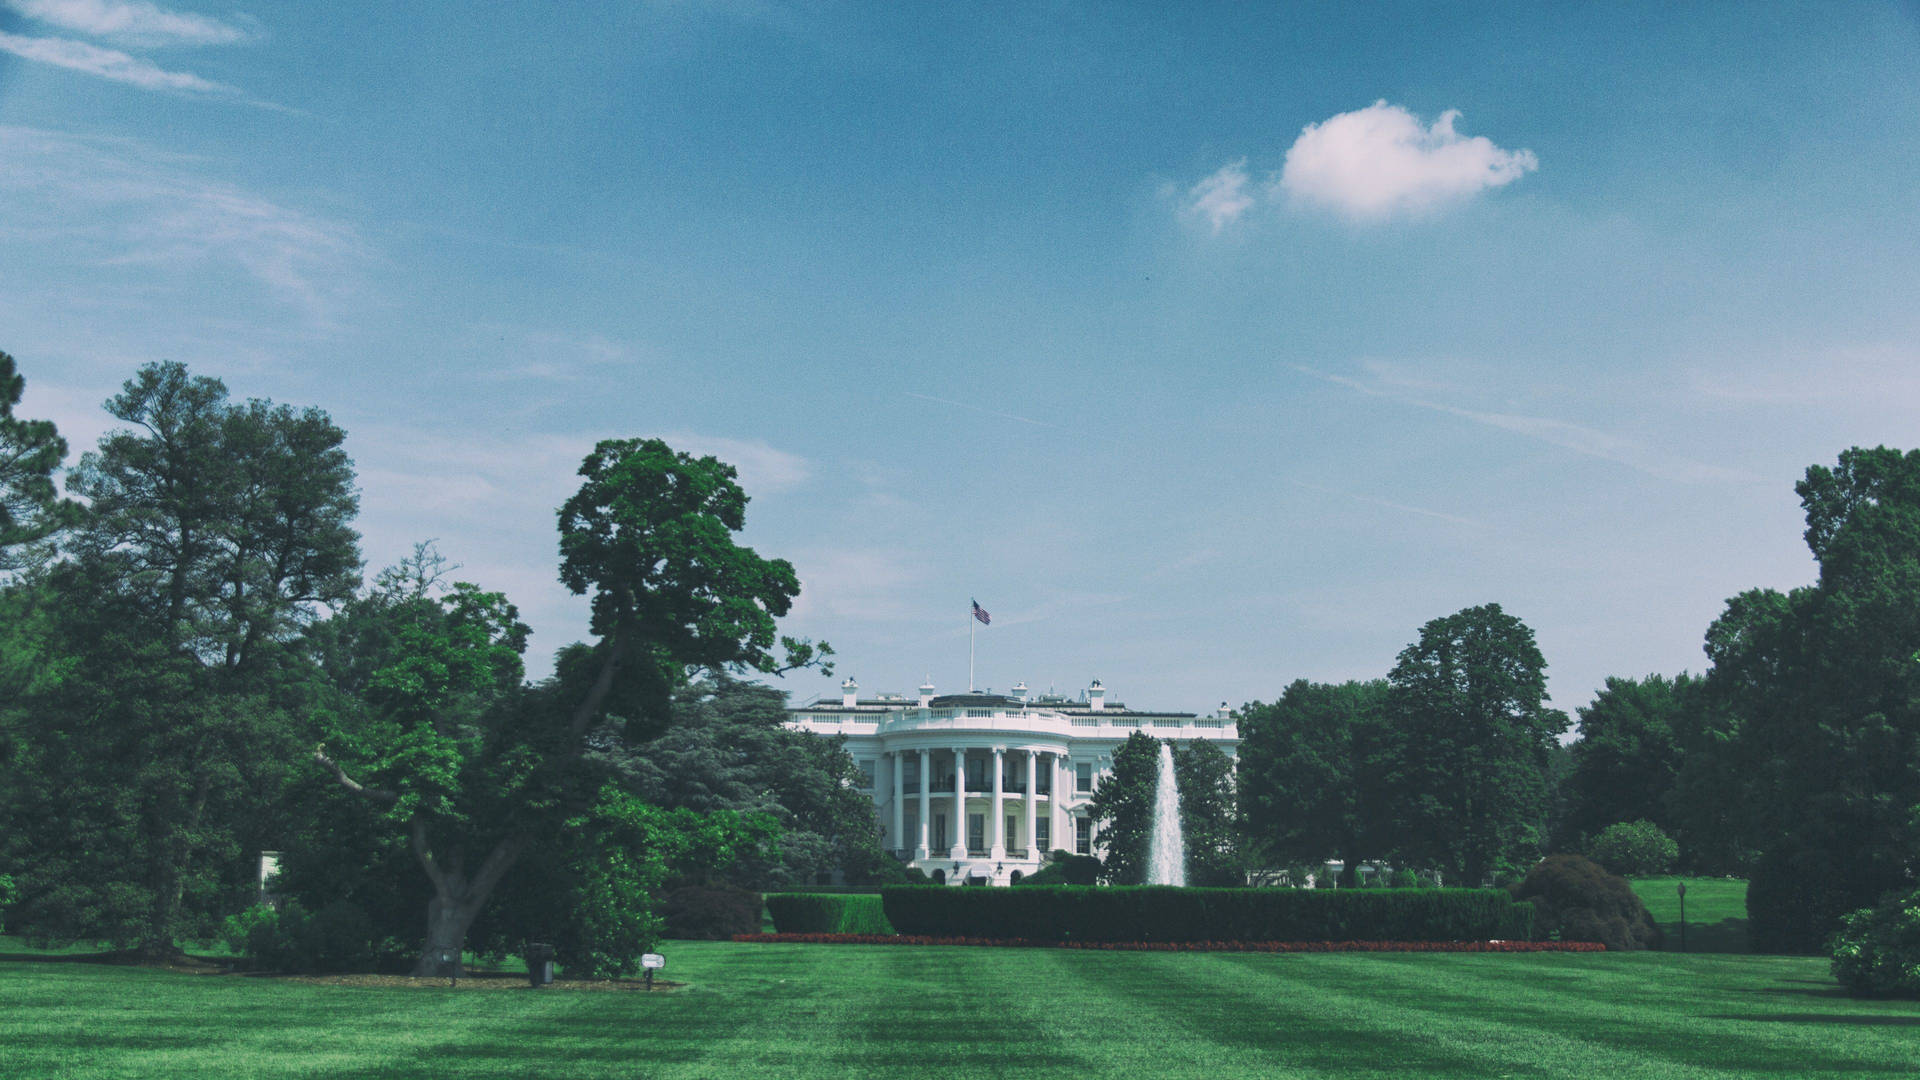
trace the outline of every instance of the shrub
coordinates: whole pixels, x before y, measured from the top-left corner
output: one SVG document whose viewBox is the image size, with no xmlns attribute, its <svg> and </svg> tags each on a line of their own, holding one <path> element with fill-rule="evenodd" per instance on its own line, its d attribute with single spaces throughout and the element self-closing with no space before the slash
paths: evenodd
<svg viewBox="0 0 1920 1080">
<path fill-rule="evenodd" d="M 373 925 L 364 911 L 348 901 L 335 901 L 310 914 L 296 901 L 288 901 L 279 911 L 259 905 L 225 920 L 220 935 L 230 949 L 244 958 L 254 969 L 284 973 L 320 973 L 368 971 L 374 967 Z"/>
<path fill-rule="evenodd" d="M 14 904 L 18 902 L 18 890 L 14 878 L 7 874 L 0 874 L 0 933 L 4 933 L 7 910 Z"/>
<path fill-rule="evenodd" d="M 1678 845 L 1656 825 L 1645 819 L 1628 823 L 1616 823 L 1601 831 L 1589 844 L 1588 857 L 1615 874 L 1630 876 L 1649 876 L 1668 873 L 1678 859 Z"/>
<path fill-rule="evenodd" d="M 778 933 L 819 933 L 884 935 L 893 933 L 893 928 L 887 921 L 880 896 L 876 894 L 845 894 L 777 893 L 766 896 L 766 906 Z"/>
<path fill-rule="evenodd" d="M 1409 869 L 1404 868 L 1393 871 L 1390 880 L 1390 887 L 1398 889 L 1417 888 L 1421 883 L 1417 874 Z"/>
<path fill-rule="evenodd" d="M 1497 890 L 1296 890 L 1286 889 L 1042 886 L 1024 888 L 966 890 L 899 887 L 881 891 L 887 921 L 905 935 L 1051 940 L 1181 942 L 1219 940 L 1262 941 L 1442 941 L 1530 938 L 1532 909 Z"/>
<path fill-rule="evenodd" d="M 1516 890 L 1515 899 L 1531 901 L 1537 912 L 1535 931 L 1541 937 L 1556 936 L 1561 940 L 1601 942 L 1611 949 L 1642 949 L 1659 946 L 1660 934 L 1641 901 L 1624 878 L 1609 873 L 1593 861 L 1578 855 L 1553 855 L 1536 864 Z"/>
<path fill-rule="evenodd" d="M 1021 879 L 1016 885 L 1020 886 L 1043 885 L 1095 885 L 1102 868 L 1100 861 L 1092 856 L 1074 855 L 1063 850 L 1054 850 L 1049 863 L 1033 874 Z"/>
<path fill-rule="evenodd" d="M 1832 944 L 1832 973 L 1855 997 L 1893 997 L 1920 998 L 1920 890 L 1889 893 L 1877 906 L 1853 912 L 1846 917 Z"/>
<path fill-rule="evenodd" d="M 759 893 L 727 886 L 705 886 L 693 885 L 670 890 L 662 896 L 661 907 L 665 938 L 724 941 L 738 934 L 758 932 L 761 928 L 762 897 Z"/>
</svg>

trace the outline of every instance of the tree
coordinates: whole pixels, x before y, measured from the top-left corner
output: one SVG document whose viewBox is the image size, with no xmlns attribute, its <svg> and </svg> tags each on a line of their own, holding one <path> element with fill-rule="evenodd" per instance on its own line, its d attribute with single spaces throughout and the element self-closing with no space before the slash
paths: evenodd
<svg viewBox="0 0 1920 1080">
<path fill-rule="evenodd" d="M 1198 886 L 1234 886 L 1246 883 L 1244 863 L 1240 852 L 1234 778 L 1234 760 L 1210 740 L 1198 739 L 1173 746 L 1188 884 Z"/>
<path fill-rule="evenodd" d="M 1528 865 L 1543 842 L 1548 800 L 1548 753 L 1556 735 L 1568 725 L 1564 714 L 1545 706 L 1545 663 L 1529 628 L 1494 603 L 1430 621 L 1423 627 L 1418 641 L 1403 651 L 1389 677 L 1388 714 L 1397 734 L 1393 778 L 1403 801 L 1401 854 L 1411 860 L 1441 867 L 1452 881 L 1476 885 L 1495 874 L 1513 874 Z"/>
<path fill-rule="evenodd" d="M 23 886 L 35 925 L 46 935 L 111 937 L 154 954 L 171 953 L 180 937 L 199 932 L 247 872 L 237 857 L 270 818 L 294 738 L 291 709 L 301 674 L 286 647 L 321 606 L 345 599 L 358 580 L 357 538 L 348 524 L 356 508 L 343 434 L 317 409 L 300 412 L 258 401 L 232 406 L 220 380 L 192 376 L 178 363 L 143 367 L 106 406 L 127 427 L 108 433 L 69 478 L 69 487 L 89 500 L 85 519 L 64 539 L 65 562 L 43 570 L 30 587 L 44 594 L 48 673 L 29 691 L 18 741 L 25 749 L 5 793 L 27 863 Z"/>
<path fill-rule="evenodd" d="M 785 694 L 766 686 L 738 680 L 720 672 L 684 688 L 674 696 L 671 727 L 651 741 L 631 744 L 608 756 L 624 789 L 647 803 L 666 808 L 770 814 L 784 827 L 781 842 L 766 861 L 741 863 L 734 884 L 760 889 L 805 886 L 838 869 L 854 884 L 879 880 L 895 863 L 879 846 L 879 829 L 871 800 L 860 790 L 858 770 L 842 739 L 786 728 Z"/>
<path fill-rule="evenodd" d="M 65 460 L 67 445 L 52 422 L 15 418 L 13 410 L 23 397 L 25 379 L 18 374 L 14 358 L 0 351 L 0 572 L 17 568 L 9 551 L 44 539 L 76 517 L 77 507 L 58 498 L 52 475 Z"/>
<path fill-rule="evenodd" d="M 1388 685 L 1383 681 L 1318 684 L 1298 679 L 1272 705 L 1253 703 L 1240 711 L 1240 778 L 1246 833 L 1267 864 L 1319 864 L 1334 858 L 1344 861 L 1343 884 L 1355 885 L 1359 863 L 1386 854 L 1391 834 L 1391 804 L 1385 782 L 1390 748 L 1385 716 Z"/>
<path fill-rule="evenodd" d="M 1920 853 L 1920 694 L 1920 611 L 1912 601 L 1920 592 L 1920 453 L 1881 448 L 1845 450 L 1834 468 L 1814 465 L 1796 488 L 1807 516 L 1806 542 L 1821 566 L 1817 584 L 1785 594 L 1760 589 L 1734 598 L 1708 634 L 1709 686 L 1739 721 L 1734 755 L 1747 789 L 1742 811 L 1753 824 L 1760 850 L 1749 892 L 1749 926 L 1755 948 L 1773 951 L 1816 952 L 1847 912 L 1870 905 L 1892 889 L 1911 888 Z"/>
<path fill-rule="evenodd" d="M 1669 832 L 1674 824 L 1669 799 L 1680 771 L 1685 712 L 1692 706 L 1690 698 L 1703 690 L 1702 681 L 1684 673 L 1673 680 L 1654 673 L 1641 680 L 1610 677 L 1590 705 L 1578 709 L 1580 738 L 1570 746 L 1574 762 L 1567 830 L 1574 844 L 1616 823 L 1646 820 Z"/>
<path fill-rule="evenodd" d="M 1104 876 L 1110 883 L 1128 885 L 1145 882 L 1159 767 L 1159 740 L 1136 730 L 1114 750 L 1112 771 L 1100 779 L 1088 807 L 1088 816 L 1096 823 L 1097 843 L 1105 845 Z"/>
<path fill-rule="evenodd" d="M 660 440 L 610 440 L 599 443 L 581 465 L 582 486 L 559 510 L 562 583 L 590 599 L 595 644 L 561 651 L 554 678 L 524 693 L 506 689 L 517 675 L 517 621 L 503 597 L 457 586 L 451 600 L 408 601 L 413 637 L 404 650 L 371 678 L 384 695 L 338 718 L 333 739 L 312 756 L 340 785 L 377 807 L 388 825 L 407 834 L 410 852 L 433 888 L 418 974 L 455 974 L 469 929 L 496 887 L 538 837 L 590 803 L 605 777 L 588 750 L 655 733 L 668 721 L 671 696 L 690 668 L 773 672 L 821 661 L 831 650 L 785 637 L 785 665 L 774 657 L 776 618 L 787 613 L 800 585 L 791 565 L 735 543 L 747 501 L 729 464 L 675 452 Z"/>
</svg>

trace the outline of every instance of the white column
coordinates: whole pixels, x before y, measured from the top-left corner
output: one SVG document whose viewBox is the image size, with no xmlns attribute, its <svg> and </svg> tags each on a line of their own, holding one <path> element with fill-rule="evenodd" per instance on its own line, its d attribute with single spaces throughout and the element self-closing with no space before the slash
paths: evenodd
<svg viewBox="0 0 1920 1080">
<path fill-rule="evenodd" d="M 891 755 L 892 787 L 892 846 L 896 849 L 903 849 L 911 846 L 904 834 L 904 754 L 895 750 Z"/>
<path fill-rule="evenodd" d="M 1053 760 L 1053 792 L 1050 810 L 1051 815 L 1052 847 L 1073 851 L 1071 818 L 1064 812 L 1072 792 L 1073 777 L 1069 758 L 1063 754 L 1055 754 Z"/>
<path fill-rule="evenodd" d="M 929 835 L 931 815 L 930 787 L 931 783 L 931 768 L 930 751 L 921 748 L 917 752 L 919 772 L 919 809 L 915 855 L 916 860 L 926 860 L 929 856 Z"/>
<path fill-rule="evenodd" d="M 1036 772 L 1039 762 L 1038 756 L 1034 750 L 1030 749 L 1026 752 L 1026 777 L 1024 831 L 1024 846 L 1030 859 L 1038 859 L 1042 854 L 1036 851 L 1037 840 L 1037 779 Z"/>
<path fill-rule="evenodd" d="M 955 834 L 949 856 L 955 860 L 964 860 L 968 855 L 967 839 L 968 835 L 965 805 L 966 794 L 965 763 L 965 749 L 956 747 L 954 751 L 955 757 L 955 784 L 954 801 L 955 809 L 954 822 Z"/>
<path fill-rule="evenodd" d="M 1004 747 L 993 747 L 992 827 L 990 831 L 991 841 L 989 857 L 996 861 L 1005 860 L 1004 811 Z"/>
</svg>

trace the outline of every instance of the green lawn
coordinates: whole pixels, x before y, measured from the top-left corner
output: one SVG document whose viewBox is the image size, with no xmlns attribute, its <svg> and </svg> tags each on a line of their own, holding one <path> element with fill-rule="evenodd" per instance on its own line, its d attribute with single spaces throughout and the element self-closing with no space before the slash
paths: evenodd
<svg viewBox="0 0 1920 1080">
<path fill-rule="evenodd" d="M 1821 961 L 1802 958 L 1657 954 L 1361 955 L 1152 954 L 943 947 L 759 945 L 668 942 L 669 975 L 687 985 L 670 993 L 362 988 L 109 967 L 60 958 L 0 960 L 0 1077 L 123 1077 L 529 1076 L 582 1077 L 1098 1076 L 1559 1077 L 1911 1077 L 1920 1071 L 1920 1002 L 1856 1002 L 1837 993 Z"/>
<path fill-rule="evenodd" d="M 1669 876 L 1630 879 L 1630 883 L 1666 936 L 1665 948 L 1670 951 L 1680 950 L 1679 919 L 1680 905 L 1676 884 L 1686 884 L 1687 947 L 1690 952 L 1723 953 L 1744 953 L 1748 951 L 1746 932 L 1746 881 L 1741 879 L 1676 877 Z"/>
</svg>

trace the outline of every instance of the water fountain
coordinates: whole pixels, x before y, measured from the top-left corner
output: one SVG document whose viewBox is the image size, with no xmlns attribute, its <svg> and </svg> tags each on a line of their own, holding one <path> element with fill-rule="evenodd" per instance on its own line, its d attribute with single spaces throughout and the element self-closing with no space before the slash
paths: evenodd
<svg viewBox="0 0 1920 1080">
<path fill-rule="evenodd" d="M 1160 748 L 1160 758 L 1149 842 L 1146 882 L 1150 884 L 1185 886 L 1185 854 L 1180 819 L 1177 783 L 1170 743 L 1163 741 Z"/>
</svg>

